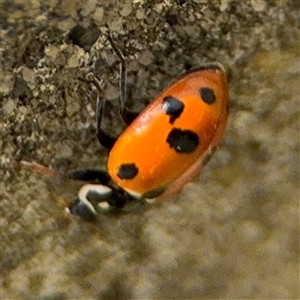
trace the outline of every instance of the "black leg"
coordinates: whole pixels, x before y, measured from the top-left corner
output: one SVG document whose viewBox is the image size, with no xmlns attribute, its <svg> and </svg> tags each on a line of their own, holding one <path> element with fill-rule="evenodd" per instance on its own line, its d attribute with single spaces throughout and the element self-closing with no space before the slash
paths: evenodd
<svg viewBox="0 0 300 300">
<path fill-rule="evenodd" d="M 104 116 L 105 100 L 104 98 L 100 100 L 100 96 L 102 89 L 98 80 L 92 73 L 88 73 L 90 74 L 87 74 L 87 80 L 92 83 L 94 84 L 94 85 L 97 89 L 96 112 L 97 123 L 96 126 L 96 132 L 98 140 L 101 145 L 109 150 L 112 148 L 117 138 L 113 137 L 104 131 L 101 127 L 102 121 Z"/>
<path fill-rule="evenodd" d="M 120 105 L 119 112 L 122 117 L 123 121 L 128 125 L 140 114 L 138 113 L 129 111 L 126 107 L 127 99 L 127 75 L 125 59 L 123 54 L 119 48 L 118 48 L 113 40 L 110 32 L 108 33 L 108 39 L 114 51 L 120 60 L 121 61 L 120 68 L 120 80 L 119 84 L 120 90 Z M 103 118 L 104 117 L 105 99 L 100 99 L 100 97 L 102 90 L 100 83 L 96 77 L 90 72 L 87 76 L 87 81 L 93 83 L 97 90 L 96 116 L 97 120 L 96 131 L 97 129 L 97 137 L 101 145 L 109 150 L 112 148 L 117 138 L 112 136 L 104 131 L 101 127 Z"/>
<path fill-rule="evenodd" d="M 122 118 L 125 123 L 129 126 L 137 117 L 140 113 L 141 112 L 134 112 L 130 111 L 125 108 L 124 109 L 122 114 Z"/>
<path fill-rule="evenodd" d="M 120 67 L 120 79 L 119 83 L 120 93 L 120 114 L 123 115 L 123 111 L 124 111 L 127 100 L 127 75 L 126 64 L 124 56 L 120 49 L 118 48 L 113 39 L 111 35 L 111 34 L 110 30 L 107 36 L 110 43 L 116 55 L 117 55 L 121 62 Z"/>
<path fill-rule="evenodd" d="M 76 169 L 78 170 L 73 170 L 68 173 L 67 177 L 70 179 L 83 181 L 91 183 L 99 183 L 104 185 L 108 184 L 110 180 L 110 176 L 109 175 L 106 171 L 99 169 Z"/>
<path fill-rule="evenodd" d="M 122 117 L 123 121 L 128 125 L 130 125 L 135 118 L 140 114 L 138 113 L 129 111 L 126 107 L 127 102 L 128 98 L 127 85 L 127 75 L 126 64 L 124 56 L 120 49 L 118 48 L 113 39 L 111 35 L 111 32 L 109 30 L 108 39 L 114 51 L 120 60 L 121 61 L 120 68 L 120 79 L 119 83 L 120 93 L 120 108 L 119 112 Z"/>
</svg>

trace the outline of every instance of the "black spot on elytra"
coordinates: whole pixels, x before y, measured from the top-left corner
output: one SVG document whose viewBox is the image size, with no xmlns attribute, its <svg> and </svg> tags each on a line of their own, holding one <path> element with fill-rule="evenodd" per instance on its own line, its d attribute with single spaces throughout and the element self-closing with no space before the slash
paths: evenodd
<svg viewBox="0 0 300 300">
<path fill-rule="evenodd" d="M 117 176 L 121 179 L 132 179 L 138 174 L 138 170 L 137 166 L 133 163 L 128 163 L 126 164 L 121 164 L 118 169 L 117 174 Z"/>
<path fill-rule="evenodd" d="M 199 93 L 200 91 L 200 95 L 203 101 L 208 104 L 213 104 L 215 102 L 216 98 L 215 94 L 213 90 L 209 88 L 200 88 Z"/>
<path fill-rule="evenodd" d="M 176 128 L 175 128 L 170 131 L 166 140 L 170 147 L 174 149 L 176 152 L 181 153 L 191 153 L 196 149 L 199 144 L 199 139 L 198 135 L 194 132 L 190 130 L 184 130 Z"/>
<path fill-rule="evenodd" d="M 179 100 L 171 96 L 168 96 L 163 99 L 163 103 L 162 107 L 164 111 L 167 115 L 170 115 L 170 123 L 173 124 L 176 119 L 179 118 L 184 109 L 184 104 Z"/>
</svg>

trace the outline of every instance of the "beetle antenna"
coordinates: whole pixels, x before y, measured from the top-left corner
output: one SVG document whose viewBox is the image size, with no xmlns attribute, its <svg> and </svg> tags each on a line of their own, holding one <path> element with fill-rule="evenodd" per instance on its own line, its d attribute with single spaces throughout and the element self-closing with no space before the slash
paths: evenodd
<svg viewBox="0 0 300 300">
<path fill-rule="evenodd" d="M 37 173 L 51 177 L 62 176 L 62 174 L 47 167 L 43 165 L 39 164 L 35 162 L 30 162 L 22 160 L 18 162 L 16 160 L 13 164 L 13 166 L 15 169 L 19 169 L 23 168 L 31 171 Z"/>
</svg>

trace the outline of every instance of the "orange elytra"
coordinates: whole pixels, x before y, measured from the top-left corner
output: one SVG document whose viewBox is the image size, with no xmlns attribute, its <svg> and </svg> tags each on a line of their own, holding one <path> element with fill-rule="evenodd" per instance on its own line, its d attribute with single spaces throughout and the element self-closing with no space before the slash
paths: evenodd
<svg viewBox="0 0 300 300">
<path fill-rule="evenodd" d="M 172 183 L 189 173 L 189 169 L 198 164 L 193 173 L 197 173 L 202 166 L 201 162 L 218 146 L 221 141 L 228 117 L 228 87 L 226 75 L 222 67 L 218 64 L 210 64 L 184 74 L 158 95 L 152 103 L 148 105 L 123 133 L 119 137 L 109 154 L 108 165 L 108 171 L 114 182 L 123 189 L 136 196 L 148 197 L 147 195 L 156 195 L 160 192 L 164 194 Z M 182 187 L 179 180 L 173 190 L 176 191 Z M 182 182 L 190 180 L 183 177 Z"/>
</svg>

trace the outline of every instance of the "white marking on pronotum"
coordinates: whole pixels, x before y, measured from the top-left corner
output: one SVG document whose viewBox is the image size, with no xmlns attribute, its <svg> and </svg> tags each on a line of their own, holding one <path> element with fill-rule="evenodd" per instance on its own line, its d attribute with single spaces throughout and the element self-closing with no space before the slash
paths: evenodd
<svg viewBox="0 0 300 300">
<path fill-rule="evenodd" d="M 103 185 L 97 184 L 87 184 L 82 186 L 78 193 L 79 200 L 84 203 L 90 208 L 93 213 L 97 214 L 97 213 L 93 206 L 87 198 L 87 196 L 88 192 L 92 191 L 99 194 L 100 195 L 107 195 L 107 196 L 111 193 L 112 189 L 108 187 Z M 104 201 L 99 203 L 99 207 L 103 208 L 104 209 L 109 207 L 108 203 Z M 104 204 L 107 203 L 107 205 Z"/>
</svg>

